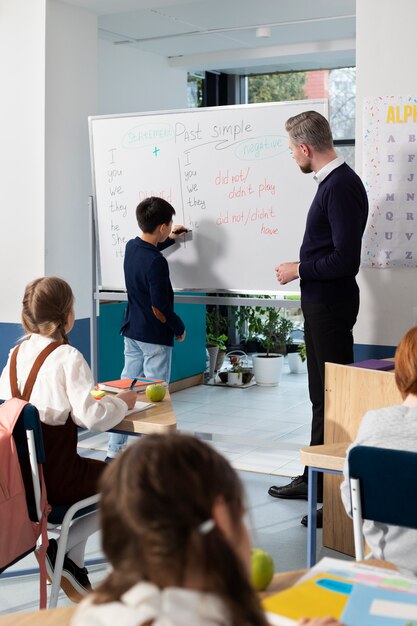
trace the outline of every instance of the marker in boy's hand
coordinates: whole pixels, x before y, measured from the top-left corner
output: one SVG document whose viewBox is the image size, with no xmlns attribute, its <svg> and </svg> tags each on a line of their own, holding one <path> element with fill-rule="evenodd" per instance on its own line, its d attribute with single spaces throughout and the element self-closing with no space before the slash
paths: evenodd
<svg viewBox="0 0 417 626">
<path fill-rule="evenodd" d="M 184 235 L 191 231 L 184 226 L 182 225 L 174 225 L 171 231 L 170 238 L 174 239 L 178 237 L 179 236 Z"/>
</svg>

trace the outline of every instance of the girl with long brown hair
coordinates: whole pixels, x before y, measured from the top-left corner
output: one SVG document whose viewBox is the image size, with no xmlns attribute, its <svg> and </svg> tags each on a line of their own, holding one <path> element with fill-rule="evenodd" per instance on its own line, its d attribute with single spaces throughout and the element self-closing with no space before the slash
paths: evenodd
<svg viewBox="0 0 417 626">
<path fill-rule="evenodd" d="M 188 435 L 171 434 L 149 436 L 131 446 L 109 465 L 101 480 L 101 520 L 103 549 L 113 569 L 101 586 L 80 605 L 70 626 L 113 626 L 115 622 L 120 626 L 267 626 L 267 621 L 249 581 L 250 551 L 249 537 L 243 520 L 245 510 L 242 484 L 227 460 L 205 443 Z M 314 626 L 339 624 L 333 620 L 308 620 L 301 623 Z"/>
</svg>

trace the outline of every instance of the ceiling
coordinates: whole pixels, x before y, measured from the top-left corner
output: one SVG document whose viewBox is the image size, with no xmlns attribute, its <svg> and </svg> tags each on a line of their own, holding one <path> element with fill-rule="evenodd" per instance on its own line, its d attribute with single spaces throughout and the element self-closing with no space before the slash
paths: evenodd
<svg viewBox="0 0 417 626">
<path fill-rule="evenodd" d="M 147 52 L 167 57 L 169 65 L 196 72 L 210 70 L 241 74 L 351 66 L 355 64 L 355 0 L 184 0 L 180 3 L 176 0 L 66 0 L 67 3 L 98 14 L 99 36 L 118 46 L 132 46 Z M 269 27 L 270 37 L 256 37 L 256 27 Z"/>
</svg>

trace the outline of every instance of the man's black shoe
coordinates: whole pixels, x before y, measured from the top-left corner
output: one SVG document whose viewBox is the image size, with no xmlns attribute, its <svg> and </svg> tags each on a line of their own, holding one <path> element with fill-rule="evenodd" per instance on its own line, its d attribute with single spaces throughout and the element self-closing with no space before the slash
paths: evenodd
<svg viewBox="0 0 417 626">
<path fill-rule="evenodd" d="M 302 476 L 298 476 L 292 479 L 291 483 L 281 487 L 277 486 L 271 486 L 268 491 L 268 494 L 272 496 L 277 498 L 290 499 L 308 499 L 308 484 L 304 481 Z"/>
<path fill-rule="evenodd" d="M 316 526 L 318 528 L 322 528 L 323 526 L 323 508 L 317 509 Z M 308 515 L 305 515 L 301 520 L 301 524 L 305 526 L 306 527 L 308 527 Z"/>
</svg>

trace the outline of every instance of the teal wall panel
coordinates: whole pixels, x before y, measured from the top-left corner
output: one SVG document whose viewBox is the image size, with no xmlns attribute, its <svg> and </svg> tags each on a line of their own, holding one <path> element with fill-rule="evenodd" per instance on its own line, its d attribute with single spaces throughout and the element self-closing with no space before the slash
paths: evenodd
<svg viewBox="0 0 417 626">
<path fill-rule="evenodd" d="M 204 372 L 205 368 L 205 305 L 181 304 L 175 304 L 175 311 L 183 320 L 186 327 L 186 339 L 183 343 L 174 342 L 171 378 L 171 382 Z M 126 302 L 121 303 L 101 303 L 98 325 L 98 364 L 99 380 L 103 381 L 119 378 L 123 367 L 123 338 L 119 332 L 123 321 Z"/>
<path fill-rule="evenodd" d="M 25 335 L 25 331 L 20 323 L 0 323 L 0 372 L 6 364 L 10 349 Z M 71 345 L 77 348 L 83 355 L 90 365 L 90 319 L 87 318 L 75 320 L 74 327 L 68 336 Z"/>
</svg>

